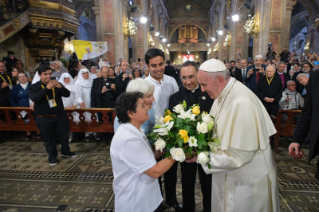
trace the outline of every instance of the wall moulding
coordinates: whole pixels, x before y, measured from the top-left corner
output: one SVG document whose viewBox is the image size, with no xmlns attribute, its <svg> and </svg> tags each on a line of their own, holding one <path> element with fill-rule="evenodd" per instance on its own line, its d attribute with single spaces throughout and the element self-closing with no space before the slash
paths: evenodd
<svg viewBox="0 0 319 212">
<path fill-rule="evenodd" d="M 42 8 L 48 9 L 51 10 L 62 11 L 69 14 L 74 15 L 75 15 L 75 10 L 65 5 L 61 5 L 63 4 L 61 2 L 57 3 L 58 2 L 53 2 L 34 0 L 29 0 L 29 3 L 31 7 Z"/>
</svg>

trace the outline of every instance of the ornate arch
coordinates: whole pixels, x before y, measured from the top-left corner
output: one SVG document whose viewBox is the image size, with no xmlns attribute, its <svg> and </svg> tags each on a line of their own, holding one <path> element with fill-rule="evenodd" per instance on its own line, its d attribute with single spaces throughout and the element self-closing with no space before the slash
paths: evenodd
<svg viewBox="0 0 319 212">
<path fill-rule="evenodd" d="M 304 18 L 302 18 L 297 20 L 293 23 L 291 23 L 290 38 L 290 39 L 295 37 L 302 29 L 302 28 L 307 27 L 308 27 L 308 23 L 306 19 Z"/>
<path fill-rule="evenodd" d="M 180 24 L 174 28 L 173 29 L 170 33 L 169 38 L 171 41 L 171 38 L 174 32 L 179 28 L 187 24 L 185 23 L 181 24 Z M 202 27 L 196 24 L 190 24 L 196 26 L 197 27 L 203 31 L 206 37 L 206 39 L 208 39 L 207 30 L 206 30 Z"/>
</svg>

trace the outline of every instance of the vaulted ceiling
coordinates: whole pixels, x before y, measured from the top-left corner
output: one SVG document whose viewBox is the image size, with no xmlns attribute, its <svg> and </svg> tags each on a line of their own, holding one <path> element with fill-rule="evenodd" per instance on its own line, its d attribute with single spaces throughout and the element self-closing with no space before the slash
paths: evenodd
<svg viewBox="0 0 319 212">
<path fill-rule="evenodd" d="M 165 6 L 168 12 L 169 18 L 180 18 L 199 17 L 207 17 L 209 12 L 209 10 L 214 0 L 163 0 Z"/>
</svg>

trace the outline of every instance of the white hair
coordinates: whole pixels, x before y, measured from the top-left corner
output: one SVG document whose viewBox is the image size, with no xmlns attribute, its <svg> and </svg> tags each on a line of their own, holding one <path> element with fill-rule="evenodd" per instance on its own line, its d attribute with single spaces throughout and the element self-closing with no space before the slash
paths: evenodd
<svg viewBox="0 0 319 212">
<path fill-rule="evenodd" d="M 303 77 L 307 77 L 308 79 L 308 75 L 304 73 L 301 73 L 297 75 L 296 79 L 298 80 L 298 78 Z"/>
<path fill-rule="evenodd" d="M 97 67 L 96 66 L 92 66 L 90 69 L 90 72 L 93 68 L 97 69 Z"/>
<path fill-rule="evenodd" d="M 88 68 L 84 65 L 80 65 L 79 67 L 79 71 L 83 69 L 87 69 Z"/>
<path fill-rule="evenodd" d="M 126 92 L 135 92 L 137 91 L 143 93 L 144 95 L 147 94 L 154 93 L 155 87 L 152 83 L 147 80 L 141 79 L 142 78 L 138 78 L 130 81 L 128 85 L 127 84 Z"/>
<path fill-rule="evenodd" d="M 59 67 L 62 67 L 63 66 L 62 62 L 58 60 L 54 60 L 53 62 L 57 62 L 59 65 Z"/>
<path fill-rule="evenodd" d="M 260 58 L 263 59 L 263 56 L 261 55 L 256 55 L 255 58 L 256 59 Z"/>
<path fill-rule="evenodd" d="M 221 76 L 226 80 L 228 80 L 230 78 L 230 74 L 228 70 L 226 68 L 226 70 L 215 72 L 207 72 L 209 77 L 214 78 L 212 79 L 216 79 L 217 76 Z"/>
<path fill-rule="evenodd" d="M 288 87 L 289 83 L 293 82 L 294 83 L 296 82 L 293 80 L 289 80 L 289 82 L 288 80 L 286 84 Z"/>
</svg>

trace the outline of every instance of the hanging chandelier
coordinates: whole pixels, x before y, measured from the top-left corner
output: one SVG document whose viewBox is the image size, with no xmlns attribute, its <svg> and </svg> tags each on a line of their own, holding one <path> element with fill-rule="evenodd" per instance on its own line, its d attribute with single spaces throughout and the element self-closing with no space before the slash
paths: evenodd
<svg viewBox="0 0 319 212">
<path fill-rule="evenodd" d="M 251 35 L 257 33 L 257 28 L 258 24 L 256 23 L 255 16 L 252 17 L 247 19 L 245 24 L 244 27 L 244 31 L 247 33 L 245 34 Z"/>
<path fill-rule="evenodd" d="M 226 47 L 230 47 L 231 43 L 231 36 L 232 35 L 228 34 L 225 39 L 223 46 Z"/>
<path fill-rule="evenodd" d="M 164 53 L 165 51 L 162 46 L 163 45 L 159 44 L 159 49 L 161 49 Z"/>
<path fill-rule="evenodd" d="M 219 47 L 219 43 L 216 43 L 216 44 L 213 50 L 214 52 L 218 51 Z"/>
<path fill-rule="evenodd" d="M 155 43 L 151 35 L 149 35 L 149 45 L 150 47 L 154 47 L 155 45 Z"/>
<path fill-rule="evenodd" d="M 125 34 L 124 35 L 128 37 L 134 37 L 137 31 L 137 27 L 136 27 L 134 22 L 132 18 L 132 16 L 129 20 L 127 17 L 127 22 L 125 26 L 124 25 L 125 31 L 124 29 Z"/>
<path fill-rule="evenodd" d="M 304 48 L 304 50 L 309 50 L 310 42 L 307 42 L 307 43 Z"/>
<path fill-rule="evenodd" d="M 208 50 L 208 53 L 206 54 L 211 54 L 212 50 L 210 47 Z"/>
</svg>

